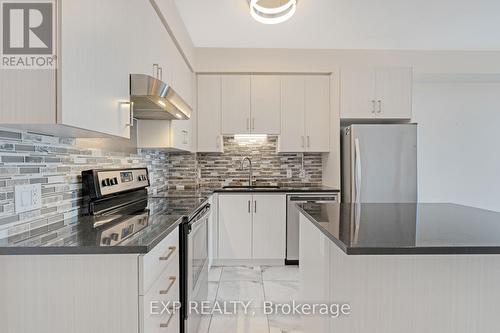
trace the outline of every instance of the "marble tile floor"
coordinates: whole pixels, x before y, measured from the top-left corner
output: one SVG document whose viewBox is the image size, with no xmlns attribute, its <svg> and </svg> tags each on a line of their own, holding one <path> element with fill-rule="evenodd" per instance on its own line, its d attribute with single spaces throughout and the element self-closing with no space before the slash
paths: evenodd
<svg viewBox="0 0 500 333">
<path fill-rule="evenodd" d="M 242 308 L 236 314 L 226 315 L 216 314 L 204 317 L 197 333 L 302 333 L 300 316 L 287 315 L 265 315 L 262 308 L 264 300 L 282 303 L 298 299 L 299 287 L 298 283 L 299 275 L 298 266 L 227 266 L 225 267 L 212 267 L 209 273 L 209 288 L 208 297 L 210 301 L 233 301 L 237 300 L 246 301 L 252 301 L 249 311 L 245 314 Z"/>
</svg>

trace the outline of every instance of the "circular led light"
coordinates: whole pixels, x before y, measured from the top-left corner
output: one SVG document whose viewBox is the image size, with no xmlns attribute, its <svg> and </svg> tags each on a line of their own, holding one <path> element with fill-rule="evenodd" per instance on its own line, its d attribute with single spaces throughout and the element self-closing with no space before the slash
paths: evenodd
<svg viewBox="0 0 500 333">
<path fill-rule="evenodd" d="M 289 0 L 283 5 L 276 7 L 264 7 L 258 4 L 260 0 L 250 0 L 250 12 L 252 17 L 257 21 L 264 24 L 276 24 L 281 23 L 291 18 L 295 13 L 297 4 L 297 0 Z"/>
</svg>

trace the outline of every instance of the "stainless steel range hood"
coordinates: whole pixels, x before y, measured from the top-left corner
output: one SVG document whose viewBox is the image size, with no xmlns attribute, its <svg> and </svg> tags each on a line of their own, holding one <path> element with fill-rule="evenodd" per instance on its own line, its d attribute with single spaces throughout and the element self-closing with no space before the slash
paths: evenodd
<svg viewBox="0 0 500 333">
<path fill-rule="evenodd" d="M 141 74 L 130 74 L 130 99 L 133 104 L 133 109 L 134 117 L 138 119 L 169 120 L 185 120 L 190 118 L 192 112 L 192 108 L 174 90 L 170 85 L 152 76 Z"/>
</svg>

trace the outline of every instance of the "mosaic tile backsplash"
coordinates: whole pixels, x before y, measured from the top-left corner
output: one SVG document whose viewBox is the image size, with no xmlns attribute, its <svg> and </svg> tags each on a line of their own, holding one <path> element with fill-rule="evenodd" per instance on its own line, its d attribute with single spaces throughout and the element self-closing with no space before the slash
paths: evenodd
<svg viewBox="0 0 500 333">
<path fill-rule="evenodd" d="M 76 146 L 76 140 L 71 138 L 62 138 L 0 129 L 0 239 L 8 237 L 10 242 L 28 238 L 52 229 L 56 229 L 65 224 L 74 223 L 80 213 L 81 191 L 81 171 L 94 168 L 148 167 L 152 186 L 151 191 L 159 191 L 166 187 L 168 154 L 160 151 L 141 151 L 136 154 L 117 153 L 95 149 L 89 149 Z M 42 208 L 27 212 L 16 214 L 14 200 L 14 186 L 19 185 L 40 183 L 42 190 Z"/>
<path fill-rule="evenodd" d="M 248 185 L 248 161 L 244 165 L 244 170 L 241 170 L 241 161 L 243 157 L 248 156 L 252 158 L 253 174 L 253 179 L 256 184 L 261 185 L 296 186 L 320 186 L 322 182 L 322 157 L 320 153 L 276 153 L 277 137 L 271 136 L 258 142 L 240 141 L 232 137 L 224 137 L 224 153 L 220 154 L 212 153 L 184 153 L 170 154 L 168 161 L 168 171 L 167 177 L 169 189 L 178 186 L 190 187 L 217 188 L 229 185 Z M 291 178 L 287 177 L 287 169 L 291 170 Z M 302 155 L 304 163 L 302 167 Z M 301 169 L 305 170 L 301 175 Z"/>
<path fill-rule="evenodd" d="M 224 137 L 224 153 L 169 153 L 158 150 L 139 150 L 134 154 L 113 152 L 101 149 L 83 148 L 77 145 L 75 139 L 48 136 L 7 129 L 0 129 L 0 239 L 6 239 L 10 242 L 21 241 L 68 224 L 75 223 L 80 213 L 81 197 L 81 170 L 96 168 L 148 167 L 152 187 L 148 190 L 154 193 L 162 190 L 180 188 L 191 189 L 200 187 L 207 188 L 218 188 L 225 185 L 246 185 L 248 180 L 248 166 L 245 162 L 245 170 L 240 170 L 241 160 L 245 155 L 252 158 L 254 181 L 261 185 L 300 186 L 316 186 L 322 183 L 322 159 L 319 153 L 304 154 L 302 174 L 302 154 L 296 153 L 276 154 L 277 137 L 269 137 L 260 142 L 242 142 L 232 137 Z M 14 185 L 41 184 L 42 190 L 42 208 L 19 214 L 15 214 Z M 287 169 L 291 170 L 291 178 L 287 177 Z"/>
</svg>

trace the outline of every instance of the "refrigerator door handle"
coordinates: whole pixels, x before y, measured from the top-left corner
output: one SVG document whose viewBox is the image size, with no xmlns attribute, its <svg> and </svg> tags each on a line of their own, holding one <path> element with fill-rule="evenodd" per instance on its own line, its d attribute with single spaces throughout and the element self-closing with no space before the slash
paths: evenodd
<svg viewBox="0 0 500 333">
<path fill-rule="evenodd" d="M 360 202 L 361 190 L 361 158 L 360 149 L 359 138 L 355 138 L 354 142 L 355 144 L 355 168 L 354 185 L 355 191 L 354 202 L 358 203 Z"/>
</svg>

